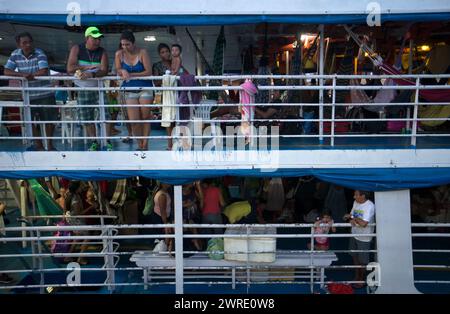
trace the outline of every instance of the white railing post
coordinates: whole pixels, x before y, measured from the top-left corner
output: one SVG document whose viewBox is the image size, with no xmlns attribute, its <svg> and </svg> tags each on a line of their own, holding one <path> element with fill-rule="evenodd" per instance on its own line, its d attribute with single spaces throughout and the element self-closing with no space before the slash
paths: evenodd
<svg viewBox="0 0 450 314">
<path fill-rule="evenodd" d="M 332 92 L 332 107 L 331 120 L 332 118 L 331 125 L 331 138 L 330 140 L 331 146 L 335 146 L 334 145 L 335 136 L 334 138 L 335 130 L 335 107 L 336 89 L 336 76 L 334 76 L 333 79 L 332 83 L 333 87 Z"/>
<path fill-rule="evenodd" d="M 175 256 L 176 268 L 175 272 L 176 280 L 176 294 L 184 294 L 184 270 L 183 247 L 183 221 L 182 198 L 182 185 L 174 185 L 174 207 L 175 211 L 174 215 L 175 221 Z"/>
<path fill-rule="evenodd" d="M 417 139 L 416 134 L 417 136 L 418 120 L 417 122 L 418 114 L 419 92 L 420 78 L 421 77 L 417 77 L 416 80 L 415 100 L 413 112 L 412 131 L 411 140 L 411 144 L 414 148 L 416 145 Z"/>
<path fill-rule="evenodd" d="M 22 134 L 23 137 L 25 135 L 25 139 L 24 143 L 29 144 L 34 143 L 32 142 L 34 141 L 29 139 L 33 136 L 32 128 L 32 124 L 26 122 L 32 122 L 32 118 L 30 104 L 30 100 L 29 91 L 27 88 L 29 87 L 28 80 L 24 79 L 23 81 L 22 79 L 22 93 L 24 106 L 23 111 L 23 115 L 24 129 L 25 133 L 26 134 Z"/>
<path fill-rule="evenodd" d="M 311 226 L 310 251 L 310 290 L 312 294 L 314 291 L 314 270 L 315 270 L 313 266 L 314 266 L 313 258 L 314 250 L 314 223 L 312 227 Z"/>
<path fill-rule="evenodd" d="M 20 198 L 21 216 L 25 218 L 28 214 L 28 197 L 27 191 L 26 182 L 27 181 L 23 180 L 20 183 Z M 26 230 L 22 230 L 22 236 L 24 239 L 27 235 L 27 234 Z M 27 246 L 27 241 L 23 241 L 22 244 L 22 248 L 26 248 Z M 21 225 L 22 227 L 26 227 L 26 223 L 22 221 Z"/>
<path fill-rule="evenodd" d="M 37 243 L 39 257 L 38 258 L 39 264 L 40 282 L 41 287 L 40 288 L 40 293 L 42 294 L 44 293 L 44 289 L 43 285 L 45 284 L 45 279 L 43 269 L 44 267 L 42 255 L 42 245 L 40 239 L 40 231 L 38 230 L 36 231 Z"/>
<path fill-rule="evenodd" d="M 323 144 L 324 140 L 323 135 L 323 122 L 324 110 L 323 106 L 324 100 L 324 94 L 323 85 L 324 81 L 322 77 L 319 80 L 319 84 L 321 88 L 319 91 L 319 140 L 320 144 Z M 320 51 L 319 72 L 320 75 L 324 75 L 324 26 L 322 23 L 319 28 L 320 32 L 320 41 L 319 45 Z"/>
<path fill-rule="evenodd" d="M 99 79 L 98 81 L 99 95 L 99 109 L 100 129 L 100 136 L 102 137 L 101 142 L 101 146 L 105 148 L 107 141 L 105 138 L 107 134 L 106 129 L 106 124 L 105 119 L 106 121 L 106 116 L 105 109 L 106 111 L 104 97 L 104 91 L 100 88 L 103 88 L 104 84 L 103 83 L 103 79 Z"/>
</svg>

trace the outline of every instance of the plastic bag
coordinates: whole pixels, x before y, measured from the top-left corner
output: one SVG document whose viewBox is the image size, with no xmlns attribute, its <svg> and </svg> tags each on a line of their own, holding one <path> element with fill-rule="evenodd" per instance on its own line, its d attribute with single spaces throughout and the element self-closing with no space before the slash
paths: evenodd
<svg viewBox="0 0 450 314">
<path fill-rule="evenodd" d="M 207 251 L 209 252 L 208 256 L 212 259 L 217 260 L 224 259 L 224 252 L 223 254 L 224 248 L 224 242 L 223 238 L 213 238 L 208 241 Z"/>
<path fill-rule="evenodd" d="M 154 253 L 165 252 L 169 249 L 168 248 L 164 240 L 156 240 L 157 244 L 155 246 L 153 250 Z"/>
</svg>

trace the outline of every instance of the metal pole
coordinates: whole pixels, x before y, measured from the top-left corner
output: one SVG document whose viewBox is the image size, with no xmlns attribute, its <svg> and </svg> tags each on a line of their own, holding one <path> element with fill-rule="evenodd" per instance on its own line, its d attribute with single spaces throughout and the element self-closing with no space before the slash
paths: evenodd
<svg viewBox="0 0 450 314">
<path fill-rule="evenodd" d="M 412 70 L 413 62 L 412 57 L 413 43 L 414 45 L 413 39 L 410 39 L 409 44 L 409 48 L 408 65 L 408 73 L 411 74 L 412 74 Z M 411 114 L 411 110 L 409 106 L 407 106 L 407 114 L 406 112 L 407 118 L 410 118 Z M 410 130 L 411 124 L 410 126 L 410 121 L 407 121 L 406 124 L 406 131 Z"/>
<path fill-rule="evenodd" d="M 183 222 L 182 199 L 182 185 L 174 185 L 174 204 L 175 214 L 174 212 L 175 220 L 175 256 L 176 268 L 175 272 L 176 278 L 176 294 L 184 294 L 184 271 L 183 248 Z"/>
<path fill-rule="evenodd" d="M 311 238 L 310 252 L 310 292 L 313 293 L 314 291 L 314 273 L 313 262 L 314 246 L 314 226 L 312 226 L 311 229 Z"/>
<path fill-rule="evenodd" d="M 104 94 L 102 90 L 101 89 L 103 86 L 103 80 L 98 80 L 99 94 L 99 117 L 101 122 L 100 123 L 100 133 L 102 138 L 101 143 L 102 147 L 106 146 L 107 141 L 104 137 L 107 135 L 106 128 L 106 124 L 104 121 L 106 120 L 105 107 L 104 108 L 105 103 L 104 98 Z"/>
<path fill-rule="evenodd" d="M 324 140 L 323 135 L 323 117 L 324 113 L 323 110 L 324 94 L 323 89 L 319 89 L 319 120 L 320 118 L 319 125 L 319 136 L 320 134 L 319 141 L 322 145 Z M 322 23 L 319 27 L 320 35 L 320 40 L 319 47 L 320 51 L 319 70 L 319 75 L 323 75 L 324 73 L 324 26 Z M 320 87 L 323 87 L 323 78 L 320 78 L 319 81 Z"/>
<path fill-rule="evenodd" d="M 415 147 L 416 146 L 417 138 L 416 136 L 417 134 L 418 120 L 417 122 L 418 114 L 418 110 L 419 94 L 419 90 L 420 80 L 419 76 L 416 80 L 416 81 L 415 102 L 413 112 L 412 134 L 411 137 L 411 146 Z"/>
<path fill-rule="evenodd" d="M 30 103 L 29 91 L 25 88 L 29 88 L 27 80 L 23 80 L 22 83 L 22 92 L 24 104 L 23 112 L 24 116 L 23 118 L 24 122 L 31 122 L 32 120 L 31 112 Z M 25 137 L 28 138 L 32 137 L 33 135 L 32 129 L 32 125 L 28 123 L 26 123 L 24 127 L 25 129 Z M 29 144 L 29 140 L 25 138 L 25 144 Z M 22 136 L 24 135 L 23 133 Z"/>
<path fill-rule="evenodd" d="M 22 217 L 26 217 L 28 212 L 27 207 L 27 189 L 25 185 L 26 184 L 24 180 L 23 179 L 20 183 L 20 199 L 21 215 Z M 25 238 L 27 237 L 26 230 L 22 230 L 22 237 Z M 25 248 L 27 247 L 27 243 L 28 242 L 24 241 L 22 243 L 22 247 Z M 26 223 L 22 221 L 21 225 L 22 227 L 26 227 Z"/>
<path fill-rule="evenodd" d="M 40 293 L 43 294 L 44 292 L 44 287 L 45 281 L 43 269 L 44 269 L 43 259 L 41 255 L 42 253 L 42 245 L 40 239 L 39 241 L 40 236 L 40 232 L 38 229 L 36 232 L 37 239 L 38 237 L 37 243 L 39 258 L 38 257 L 39 263 L 40 281 L 40 285 L 42 285 L 40 289 Z"/>
<path fill-rule="evenodd" d="M 334 146 L 335 124 L 335 107 L 336 91 L 335 86 L 336 88 L 336 77 L 333 77 L 333 83 L 332 81 L 333 86 L 332 93 L 332 113 L 331 120 L 332 118 L 331 127 L 331 138 L 330 140 L 331 146 Z"/>
<path fill-rule="evenodd" d="M 286 64 L 285 62 L 286 68 L 285 66 L 286 74 L 287 75 L 291 72 L 289 71 L 290 65 L 289 54 L 289 50 L 287 50 L 285 54 L 286 58 Z M 288 84 L 288 82 L 286 79 L 286 84 Z"/>
</svg>

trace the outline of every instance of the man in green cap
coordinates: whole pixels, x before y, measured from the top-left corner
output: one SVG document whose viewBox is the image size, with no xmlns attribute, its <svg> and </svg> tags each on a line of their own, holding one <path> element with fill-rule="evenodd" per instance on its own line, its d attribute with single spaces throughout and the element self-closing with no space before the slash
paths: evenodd
<svg viewBox="0 0 450 314">
<path fill-rule="evenodd" d="M 108 57 L 105 49 L 100 46 L 102 34 L 97 27 L 88 27 L 85 31 L 85 42 L 78 45 L 75 45 L 71 48 L 67 64 L 67 73 L 76 76 L 80 79 L 73 82 L 79 87 L 98 87 L 98 82 L 90 79 L 107 75 L 108 71 Z M 85 121 L 95 120 L 98 114 L 98 109 L 93 107 L 84 107 L 86 106 L 99 104 L 99 93 L 96 91 L 87 91 L 83 90 L 78 92 L 77 103 L 78 101 L 78 119 Z M 96 127 L 94 123 L 86 124 L 87 137 L 96 137 Z M 99 143 L 94 139 L 89 148 L 90 152 L 99 150 Z M 108 141 L 106 150 L 112 150 L 112 144 Z"/>
</svg>

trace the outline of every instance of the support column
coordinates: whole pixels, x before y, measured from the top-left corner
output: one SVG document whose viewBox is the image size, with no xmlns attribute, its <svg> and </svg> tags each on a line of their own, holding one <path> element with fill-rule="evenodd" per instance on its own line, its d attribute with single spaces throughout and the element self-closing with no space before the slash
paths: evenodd
<svg viewBox="0 0 450 314">
<path fill-rule="evenodd" d="M 413 261 L 412 250 L 410 193 L 409 189 L 399 191 L 375 192 L 376 216 L 377 251 L 380 274 L 380 285 L 375 293 L 380 294 L 401 294 L 406 293 L 408 294 L 419 293 L 414 286 Z"/>
<path fill-rule="evenodd" d="M 182 199 L 182 186 L 177 184 L 174 188 L 174 205 L 175 213 L 174 211 L 175 223 L 175 256 L 176 268 L 175 272 L 176 282 L 176 294 L 184 294 L 184 272 L 183 249 L 183 222 Z"/>
</svg>

